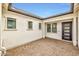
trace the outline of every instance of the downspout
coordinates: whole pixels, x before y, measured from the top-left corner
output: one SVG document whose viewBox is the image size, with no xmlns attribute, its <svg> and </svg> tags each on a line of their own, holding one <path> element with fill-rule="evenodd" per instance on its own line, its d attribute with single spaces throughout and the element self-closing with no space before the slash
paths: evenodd
<svg viewBox="0 0 79 59">
<path fill-rule="evenodd" d="M 42 22 L 42 39 L 43 37 L 43 20 Z"/>
<path fill-rule="evenodd" d="M 78 21 L 77 24 L 78 22 L 77 27 L 77 44 L 78 46 L 77 47 L 79 48 L 79 10 L 77 16 Z"/>
<path fill-rule="evenodd" d="M 77 41 L 77 45 L 76 45 L 78 48 L 78 17 L 76 17 L 76 32 L 77 36 L 76 37 Z"/>
<path fill-rule="evenodd" d="M 47 28 L 46 21 L 45 24 L 45 37 L 46 39 Z"/>
</svg>

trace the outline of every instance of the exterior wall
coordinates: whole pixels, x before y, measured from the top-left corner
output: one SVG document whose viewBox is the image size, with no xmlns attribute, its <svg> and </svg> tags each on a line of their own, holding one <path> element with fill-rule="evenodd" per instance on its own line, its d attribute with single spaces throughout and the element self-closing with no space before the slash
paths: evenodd
<svg viewBox="0 0 79 59">
<path fill-rule="evenodd" d="M 0 48 L 1 46 L 1 26 L 2 14 L 2 4 L 0 2 Z"/>
<path fill-rule="evenodd" d="M 76 46 L 77 46 L 77 22 L 75 14 L 74 13 L 73 24 L 73 28 L 72 33 L 73 31 L 72 35 L 73 34 L 72 36 L 73 40 L 73 45 Z"/>
<path fill-rule="evenodd" d="M 64 20 L 62 21 L 74 18 L 74 16 L 72 12 L 71 14 L 69 14 L 61 16 L 50 18 L 43 21 L 46 22 L 55 22 L 53 21 L 57 22 L 55 21 L 60 21 Z"/>
<path fill-rule="evenodd" d="M 43 35 L 42 33 L 43 37 L 43 38 L 47 37 L 45 36 L 46 32 L 46 27 L 44 21 L 42 24 Z"/>
<path fill-rule="evenodd" d="M 72 21 L 72 19 L 70 19 L 63 21 L 62 19 L 62 21 L 50 22 L 53 23 L 57 23 L 57 33 L 52 33 L 54 32 L 49 33 L 49 32 L 46 33 L 46 37 L 52 38 L 60 40 L 62 40 L 62 22 L 65 22 Z"/>
<path fill-rule="evenodd" d="M 3 22 L 2 20 L 3 25 L 2 23 L 3 27 L 2 25 L 3 32 L 2 30 L 2 36 L 1 34 L 3 41 L 4 39 L 4 43 L 3 43 L 6 48 L 9 49 L 14 47 L 18 47 L 16 46 L 20 45 L 36 40 L 42 38 L 42 30 L 39 30 L 39 23 L 42 23 L 42 21 L 31 17 L 26 16 L 19 14 L 9 11 L 7 11 L 4 15 Z M 6 18 L 9 17 L 16 18 L 16 30 L 10 31 L 7 29 L 6 28 Z M 32 21 L 33 23 L 33 30 L 28 30 L 28 21 Z"/>
<path fill-rule="evenodd" d="M 72 19 L 71 21 L 72 21 L 72 41 L 74 46 L 77 46 L 78 43 L 78 46 L 79 46 L 79 32 L 77 31 L 77 28 L 79 30 L 79 28 L 77 27 L 77 25 L 79 26 L 79 23 L 77 23 L 79 20 L 76 19 L 76 17 L 78 16 L 78 19 L 79 19 L 79 13 L 78 12 L 71 14 L 68 15 L 68 14 L 67 15 L 59 16 L 59 17 L 54 17 L 54 18 L 51 18 L 44 21 L 43 21 L 48 23 L 48 22 L 54 22 L 57 23 L 57 33 L 46 33 L 46 37 L 49 37 L 49 38 L 55 38 L 56 39 L 62 40 L 62 24 L 61 23 L 66 21 L 70 21 L 70 19 Z M 77 13 L 77 14 L 76 13 Z M 78 14 L 78 15 L 77 15 Z M 78 34 L 77 34 L 78 33 Z"/>
<path fill-rule="evenodd" d="M 62 36 L 62 28 L 61 30 L 62 26 L 61 28 L 61 22 L 54 22 L 57 23 L 57 33 L 50 32 L 46 32 L 46 37 L 57 39 L 61 40 Z M 52 23 L 53 23 L 53 22 L 52 21 Z M 47 27 L 47 26 L 46 25 L 46 27 Z"/>
<path fill-rule="evenodd" d="M 78 48 L 79 46 L 79 10 L 78 12 Z"/>
<path fill-rule="evenodd" d="M 72 20 L 74 16 L 73 14 L 68 14 L 70 15 L 66 15 L 53 18 L 48 19 L 43 22 L 48 23 L 57 23 L 57 33 L 51 33 L 53 32 L 49 33 L 46 32 L 46 37 L 57 39 L 62 40 L 62 22 L 74 21 Z"/>
<path fill-rule="evenodd" d="M 78 20 L 78 16 L 79 4 L 77 3 L 75 3 L 74 6 L 74 14 L 73 27 L 73 34 L 74 34 L 73 38 L 73 42 L 74 44 L 72 45 L 77 46 L 79 47 L 78 44 L 79 44 L 78 41 L 78 36 L 79 38 L 78 31 L 79 31 L 78 28 L 78 23 L 79 25 Z"/>
<path fill-rule="evenodd" d="M 74 12 L 76 17 L 78 17 L 77 20 L 77 45 L 79 48 L 79 3 L 76 3 L 75 5 Z"/>
</svg>

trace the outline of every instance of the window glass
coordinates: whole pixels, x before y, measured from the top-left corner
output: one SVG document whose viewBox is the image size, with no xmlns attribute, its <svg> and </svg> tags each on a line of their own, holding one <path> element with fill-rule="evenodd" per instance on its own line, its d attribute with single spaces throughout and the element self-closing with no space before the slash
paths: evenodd
<svg viewBox="0 0 79 59">
<path fill-rule="evenodd" d="M 57 23 L 53 23 L 52 26 L 52 32 L 56 33 L 57 31 Z"/>
<path fill-rule="evenodd" d="M 51 32 L 51 24 L 47 24 L 47 32 Z"/>
<path fill-rule="evenodd" d="M 28 24 L 28 29 L 32 29 L 32 21 L 29 21 Z"/>
<path fill-rule="evenodd" d="M 41 23 L 39 23 L 39 29 L 41 29 Z"/>
<path fill-rule="evenodd" d="M 10 29 L 16 29 L 16 19 L 14 18 L 7 18 L 7 28 Z"/>
</svg>

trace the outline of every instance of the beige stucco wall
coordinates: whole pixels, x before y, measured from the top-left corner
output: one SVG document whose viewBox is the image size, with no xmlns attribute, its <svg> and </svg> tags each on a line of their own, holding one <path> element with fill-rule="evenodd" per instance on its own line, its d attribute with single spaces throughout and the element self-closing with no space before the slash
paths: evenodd
<svg viewBox="0 0 79 59">
<path fill-rule="evenodd" d="M 46 37 L 54 38 L 55 39 L 62 40 L 62 22 L 74 21 L 71 19 L 70 19 L 63 21 L 62 19 L 62 21 L 50 22 L 53 23 L 57 23 L 57 33 L 53 33 L 53 32 L 50 33 L 46 32 Z"/>
<path fill-rule="evenodd" d="M 43 37 L 44 39 L 46 37 L 45 33 L 46 35 L 46 29 L 45 22 L 43 22 L 42 25 L 43 35 L 42 33 Z"/>
<path fill-rule="evenodd" d="M 71 19 L 72 23 L 72 41 L 74 46 L 77 46 L 77 44 L 79 48 L 79 11 L 78 10 L 79 8 L 76 8 L 79 7 L 79 6 L 78 7 L 79 4 L 77 6 L 77 4 L 74 4 L 74 13 L 61 16 L 48 19 L 43 22 L 52 22 L 53 24 L 53 22 L 57 23 L 57 29 L 58 27 L 57 32 L 58 33 L 46 33 L 46 36 L 52 38 L 58 39 L 62 40 L 62 30 L 61 26 L 62 28 L 61 24 L 62 22 L 69 21 L 71 18 L 72 20 Z M 78 17 L 78 20 L 75 18 Z M 78 25 L 78 29 L 77 27 Z M 78 30 L 78 31 L 77 32 L 77 30 Z M 77 33 L 78 33 L 78 34 L 77 35 Z"/>
<path fill-rule="evenodd" d="M 75 34 L 76 28 L 75 29 L 76 25 L 76 20 L 73 18 L 75 17 L 73 13 L 71 14 L 69 14 L 61 16 L 48 19 L 43 22 L 49 23 L 47 22 L 52 23 L 57 23 L 57 33 L 51 33 L 53 32 L 49 33 L 46 33 L 46 37 L 54 38 L 57 39 L 62 40 L 62 22 L 65 22 L 72 21 L 72 41 L 74 46 L 76 46 L 76 42 L 77 44 L 76 39 L 76 32 Z"/>
<path fill-rule="evenodd" d="M 44 21 L 45 23 L 49 23 L 47 22 L 52 23 L 57 23 L 57 33 L 46 33 L 46 36 L 53 38 L 61 39 L 62 29 L 62 23 L 61 25 L 62 22 L 73 21 L 73 19 L 74 15 L 72 14 L 67 14 L 67 15 L 56 17 L 45 20 Z"/>
<path fill-rule="evenodd" d="M 78 39 L 79 35 L 78 37 L 78 30 L 79 32 L 78 28 L 78 24 L 79 24 L 77 17 L 79 17 L 78 14 L 79 4 L 75 3 L 74 6 L 74 12 L 73 10 L 74 14 L 73 27 L 73 32 L 74 36 L 73 34 L 73 40 L 74 46 L 79 46 L 78 43 L 79 45 Z"/>
<path fill-rule="evenodd" d="M 0 46 L 1 44 L 1 2 L 0 4 Z"/>
<path fill-rule="evenodd" d="M 7 11 L 8 12 L 3 15 L 5 16 L 4 19 L 2 21 L 3 25 L 2 23 L 3 26 L 2 27 L 3 32 L 2 30 L 2 38 L 4 41 L 4 43 L 3 43 L 6 48 L 9 49 L 23 44 L 36 40 L 42 38 L 42 30 L 39 30 L 39 23 L 42 23 L 42 21 L 35 18 L 30 17 L 19 14 L 13 12 Z M 8 17 L 16 18 L 16 30 L 12 31 L 8 31 L 6 28 L 7 23 L 6 25 L 7 16 Z M 32 21 L 33 23 L 33 30 L 28 30 L 28 21 Z"/>
<path fill-rule="evenodd" d="M 79 10 L 78 12 L 78 48 L 79 46 Z"/>
<path fill-rule="evenodd" d="M 49 32 L 46 31 L 46 37 L 57 39 L 62 40 L 61 36 L 62 38 L 62 31 L 61 27 L 62 29 L 61 24 L 62 26 L 61 22 L 57 21 L 58 22 L 50 22 L 53 23 L 57 23 L 57 33 Z M 47 27 L 47 26 L 46 25 L 46 27 Z"/>
<path fill-rule="evenodd" d="M 77 13 L 78 21 L 78 48 L 79 46 L 79 3 L 77 4 L 78 8 L 77 6 L 77 11 L 78 15 Z"/>
<path fill-rule="evenodd" d="M 2 4 L 0 2 L 0 49 L 1 47 L 1 31 L 2 19 Z"/>
<path fill-rule="evenodd" d="M 68 14 L 56 17 L 50 18 L 43 21 L 46 22 L 50 22 L 53 21 L 51 22 L 56 21 L 54 22 L 58 21 L 71 19 L 74 17 L 73 13 L 69 14 Z"/>
<path fill-rule="evenodd" d="M 77 3 L 73 6 L 75 6 L 74 11 L 76 17 L 78 17 L 77 22 L 77 42 L 78 40 L 77 44 L 79 48 L 79 3 Z"/>
</svg>

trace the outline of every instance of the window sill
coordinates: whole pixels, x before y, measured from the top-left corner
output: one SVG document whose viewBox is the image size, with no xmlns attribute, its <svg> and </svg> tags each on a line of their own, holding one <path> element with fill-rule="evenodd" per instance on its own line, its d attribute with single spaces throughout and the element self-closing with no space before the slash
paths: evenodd
<svg viewBox="0 0 79 59">
<path fill-rule="evenodd" d="M 17 29 L 4 29 L 4 31 L 17 31 Z"/>
<path fill-rule="evenodd" d="M 43 29 L 38 29 L 41 30 Z"/>
<path fill-rule="evenodd" d="M 27 31 L 32 31 L 34 29 L 27 29 Z"/>
<path fill-rule="evenodd" d="M 46 32 L 49 33 L 58 33 L 56 32 Z"/>
<path fill-rule="evenodd" d="M 46 32 L 49 33 L 53 33 L 51 32 Z"/>
</svg>

